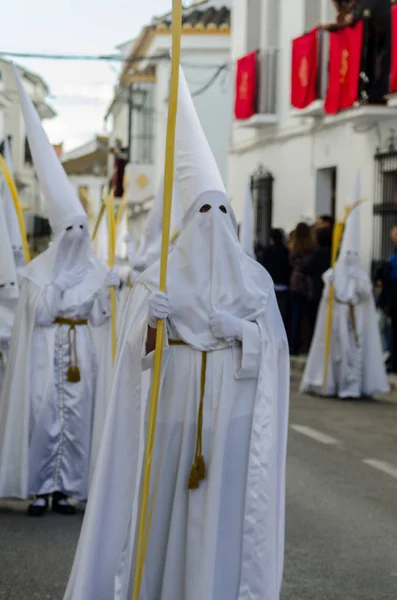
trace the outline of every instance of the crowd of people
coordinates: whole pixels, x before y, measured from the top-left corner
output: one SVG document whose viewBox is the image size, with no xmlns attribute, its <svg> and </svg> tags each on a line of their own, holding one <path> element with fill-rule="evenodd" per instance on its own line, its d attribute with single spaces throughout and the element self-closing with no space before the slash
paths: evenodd
<svg viewBox="0 0 397 600">
<path fill-rule="evenodd" d="M 271 275 L 275 285 L 276 294 L 280 309 L 289 339 L 291 355 L 295 356 L 307 352 L 313 336 L 316 320 L 324 286 L 323 275 L 331 266 L 332 241 L 334 220 L 330 215 L 322 215 L 317 220 L 315 224 L 311 226 L 304 222 L 300 222 L 287 238 L 281 229 L 273 229 L 270 233 L 269 242 L 266 248 L 257 243 L 256 250 L 256 258 L 266 269 Z"/>
</svg>

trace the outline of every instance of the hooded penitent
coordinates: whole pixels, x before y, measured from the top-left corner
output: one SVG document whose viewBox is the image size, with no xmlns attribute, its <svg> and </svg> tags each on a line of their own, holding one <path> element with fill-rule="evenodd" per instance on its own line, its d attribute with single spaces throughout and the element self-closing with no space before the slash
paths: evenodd
<svg viewBox="0 0 397 600">
<path fill-rule="evenodd" d="M 164 190 L 163 185 L 163 179 L 162 179 L 150 210 L 146 226 L 138 251 L 134 256 L 130 255 L 129 258 L 130 263 L 135 273 L 134 281 L 138 275 L 148 268 L 159 259 L 161 248 L 162 215 L 163 197 Z M 172 246 L 175 237 L 179 234 L 183 211 L 180 192 L 177 185 L 174 184 L 171 219 L 171 227 L 170 246 Z"/>
<path fill-rule="evenodd" d="M 91 451 L 92 433 L 98 427 L 98 404 L 95 400 L 95 389 L 97 381 L 96 360 L 100 361 L 94 350 L 89 325 L 101 325 L 109 319 L 107 271 L 93 253 L 88 233 L 86 213 L 70 185 L 61 164 L 42 127 L 38 114 L 23 85 L 18 71 L 14 69 L 26 131 L 37 175 L 46 200 L 46 205 L 54 237 L 49 249 L 20 270 L 21 288 L 0 405 L 0 496 L 26 497 L 58 491 L 84 499 L 87 492 L 89 465 L 95 458 L 95 453 Z M 69 415 L 67 420 L 62 420 L 65 413 Z"/>
<path fill-rule="evenodd" d="M 182 70 L 180 78 L 175 149 L 176 181 L 182 197 L 184 214 L 180 233 L 169 253 L 167 287 L 170 309 L 166 324 L 166 341 L 162 368 L 150 497 L 154 500 L 140 600 L 230 600 L 278 600 L 283 570 L 284 520 L 284 480 L 288 410 L 288 353 L 286 339 L 271 281 L 264 269 L 245 254 L 237 238 L 235 218 L 214 159 L 195 110 Z M 153 355 L 146 350 L 150 296 L 159 289 L 159 262 L 144 272 L 131 293 L 123 322 L 123 336 L 115 369 L 111 401 L 92 490 L 65 600 L 130 600 L 135 573 L 134 548 L 136 540 L 148 400 Z M 242 343 L 215 336 L 210 323 L 215 311 L 223 311 L 242 326 Z M 207 476 L 196 490 L 188 486 L 189 476 L 201 425 L 202 447 L 208 466 Z M 203 408 L 200 427 L 198 413 L 199 404 Z"/>
<path fill-rule="evenodd" d="M 338 257 L 333 270 L 329 270 L 324 276 L 325 287 L 317 319 L 316 328 L 301 385 L 302 392 L 312 391 L 318 394 L 338 395 L 342 398 L 357 397 L 385 392 L 389 389 L 383 360 L 381 342 L 370 278 L 366 269 L 362 266 L 360 258 L 360 214 L 363 206 L 360 202 L 360 177 L 358 173 L 355 188 L 354 203 L 346 222 Z M 331 282 L 333 284 L 332 327 L 329 344 L 330 354 L 327 373 L 327 380 L 324 387 L 324 372 L 327 337 L 328 312 Z"/>
<path fill-rule="evenodd" d="M 25 263 L 21 234 L 17 216 L 11 193 L 6 181 L 3 182 L 3 206 L 8 232 L 17 267 L 23 266 Z M 6 137 L 4 143 L 3 156 L 11 176 L 13 176 L 13 168 L 11 152 L 8 137 Z"/>
</svg>

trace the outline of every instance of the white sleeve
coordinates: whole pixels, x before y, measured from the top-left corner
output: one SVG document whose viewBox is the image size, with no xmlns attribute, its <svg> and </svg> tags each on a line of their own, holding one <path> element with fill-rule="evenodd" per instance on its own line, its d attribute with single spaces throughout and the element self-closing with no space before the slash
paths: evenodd
<svg viewBox="0 0 397 600">
<path fill-rule="evenodd" d="M 89 319 L 91 325 L 95 327 L 100 327 L 109 319 L 111 315 L 111 311 L 109 290 L 108 286 L 103 286 L 96 295 L 90 312 Z"/>
<path fill-rule="evenodd" d="M 237 345 L 233 347 L 234 359 L 234 372 L 236 379 L 255 379 L 258 377 L 262 355 L 262 341 L 259 327 L 257 323 L 244 321 L 243 326 L 242 344 Z"/>
</svg>

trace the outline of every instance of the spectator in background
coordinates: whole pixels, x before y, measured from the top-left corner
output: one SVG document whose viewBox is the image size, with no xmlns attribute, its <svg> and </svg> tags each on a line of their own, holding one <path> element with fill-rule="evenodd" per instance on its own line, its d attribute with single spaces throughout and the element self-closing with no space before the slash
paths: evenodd
<svg viewBox="0 0 397 600">
<path fill-rule="evenodd" d="M 309 277 L 302 272 L 302 266 L 308 261 L 312 254 L 314 245 L 312 236 L 311 229 L 306 223 L 302 222 L 298 224 L 291 237 L 290 246 L 290 258 L 289 258 L 291 269 L 290 289 L 291 307 L 291 355 L 295 356 L 299 355 L 302 344 L 302 325 L 304 318 L 308 316 Z"/>
<path fill-rule="evenodd" d="M 309 277 L 308 308 L 308 313 L 310 333 L 310 342 L 313 335 L 319 307 L 321 301 L 324 284 L 323 279 L 323 274 L 331 267 L 332 243 L 332 228 L 328 226 L 324 226 L 316 229 L 315 235 L 316 237 L 316 247 L 310 257 L 301 267 L 301 272 Z"/>
<path fill-rule="evenodd" d="M 334 223 L 334 218 L 330 215 L 322 215 L 317 218 L 316 223 L 316 229 L 323 228 L 329 228 L 333 231 Z"/>
<path fill-rule="evenodd" d="M 390 371 L 397 374 L 397 224 L 392 228 L 391 237 L 395 250 L 386 265 L 383 279 L 384 283 L 383 288 L 384 296 L 382 300 L 382 308 L 389 313 L 391 322 L 392 334 L 391 354 L 389 366 Z"/>
<path fill-rule="evenodd" d="M 268 246 L 262 250 L 261 256 L 259 261 L 262 265 L 269 273 L 273 280 L 277 299 L 279 307 L 284 323 L 286 329 L 288 332 L 289 298 L 289 289 L 291 270 L 289 259 L 289 252 L 285 242 L 285 237 L 284 232 L 280 229 L 272 229 L 270 233 L 269 242 Z"/>
</svg>

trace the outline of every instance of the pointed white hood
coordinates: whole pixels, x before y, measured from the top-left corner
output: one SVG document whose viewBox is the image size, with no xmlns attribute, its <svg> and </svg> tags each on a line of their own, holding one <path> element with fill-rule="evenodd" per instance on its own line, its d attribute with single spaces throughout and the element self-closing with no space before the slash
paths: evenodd
<svg viewBox="0 0 397 600">
<path fill-rule="evenodd" d="M 179 81 L 178 109 L 176 125 L 175 154 L 176 176 L 182 196 L 185 215 L 194 201 L 203 193 L 213 191 L 218 191 L 226 193 L 224 184 L 207 139 L 201 126 L 182 68 L 180 68 Z"/>
<path fill-rule="evenodd" d="M 360 197 L 360 179 L 358 174 L 355 189 L 353 207 L 348 217 L 346 222 L 339 254 L 334 270 L 334 283 L 335 297 L 339 302 L 350 303 L 355 303 L 356 293 L 357 286 L 361 285 L 359 280 L 368 281 L 368 275 L 366 271 L 362 266 L 360 262 L 360 216 L 361 204 L 358 204 Z"/>
<path fill-rule="evenodd" d="M 360 200 L 360 175 L 358 172 L 356 180 L 354 198 L 354 206 L 347 219 L 344 231 L 339 255 L 340 259 L 346 259 L 346 257 L 354 255 L 358 257 L 360 252 L 360 205 L 356 205 Z"/>
<path fill-rule="evenodd" d="M 86 218 L 86 214 L 68 179 L 60 161 L 43 128 L 37 111 L 24 87 L 18 70 L 14 65 L 14 72 L 17 84 L 20 102 L 25 122 L 27 136 L 36 172 L 47 203 L 47 208 L 50 224 L 55 234 L 57 234 L 70 224 L 71 219 L 75 218 L 79 219 Z"/>
<path fill-rule="evenodd" d="M 256 257 L 255 256 L 254 249 L 254 213 L 253 202 L 250 185 L 248 183 L 247 189 L 244 208 L 244 212 L 242 221 L 241 225 L 240 240 L 242 247 L 246 254 L 252 258 Z"/>
<path fill-rule="evenodd" d="M 159 259 L 161 249 L 162 219 L 164 183 L 162 179 L 157 193 L 149 214 L 145 230 L 136 258 L 136 263 L 132 264 L 132 268 L 142 272 Z M 183 208 L 180 190 L 175 182 L 173 192 L 171 219 L 171 234 L 170 238 L 171 242 L 175 234 L 179 233 L 183 216 Z"/>
<path fill-rule="evenodd" d="M 93 252 L 88 231 L 87 215 L 69 183 L 67 176 L 43 128 L 37 112 L 29 96 L 24 88 L 18 70 L 14 67 L 20 101 L 26 126 L 26 130 L 35 168 L 46 199 L 49 218 L 55 237 L 49 248 L 20 271 L 22 276 L 28 278 L 42 288 L 55 281 L 62 271 L 70 272 L 82 266 L 86 271 L 86 276 L 83 282 L 65 293 L 65 310 L 70 296 L 70 304 L 81 304 L 90 299 L 104 284 L 107 271 Z"/>
<path fill-rule="evenodd" d="M 14 253 L 16 252 L 23 262 L 25 264 L 23 249 L 22 239 L 19 225 L 17 215 L 11 193 L 6 181 L 4 181 L 3 188 L 3 207 L 10 240 Z M 3 156 L 11 176 L 13 177 L 13 168 L 11 150 L 7 136 L 4 141 L 4 147 Z"/>
<path fill-rule="evenodd" d="M 176 182 L 181 192 L 185 214 L 182 223 L 181 232 L 169 254 L 167 293 L 169 297 L 173 323 L 183 341 L 200 350 L 211 350 L 224 347 L 228 342 L 214 338 L 210 326 L 210 318 L 214 310 L 224 311 L 242 319 L 253 320 L 266 310 L 268 295 L 272 285 L 269 275 L 260 265 L 245 254 L 238 240 L 235 216 L 228 200 L 218 168 L 202 129 L 183 75 L 181 70 L 178 106 L 175 154 Z M 140 282 L 152 290 L 158 289 L 159 277 L 159 261 L 141 276 Z"/>
</svg>

